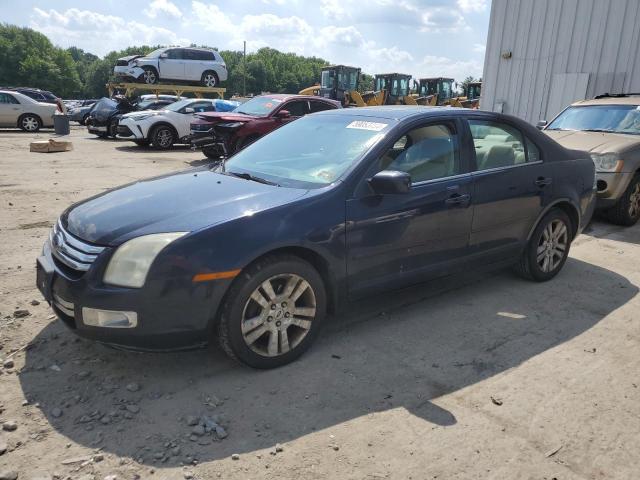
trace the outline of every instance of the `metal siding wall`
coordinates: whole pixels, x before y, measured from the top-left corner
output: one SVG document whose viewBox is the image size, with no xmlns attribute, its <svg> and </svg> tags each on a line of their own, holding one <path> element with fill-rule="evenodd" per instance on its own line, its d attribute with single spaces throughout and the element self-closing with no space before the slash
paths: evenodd
<svg viewBox="0 0 640 480">
<path fill-rule="evenodd" d="M 484 66 L 481 108 L 494 111 L 500 102 L 504 102 L 504 112 L 519 116 L 533 123 L 548 116 L 551 83 L 554 74 L 575 73 L 589 73 L 587 97 L 607 92 L 628 91 L 640 92 L 640 0 L 493 0 Z M 501 59 L 501 53 L 512 51 L 512 59 Z"/>
</svg>

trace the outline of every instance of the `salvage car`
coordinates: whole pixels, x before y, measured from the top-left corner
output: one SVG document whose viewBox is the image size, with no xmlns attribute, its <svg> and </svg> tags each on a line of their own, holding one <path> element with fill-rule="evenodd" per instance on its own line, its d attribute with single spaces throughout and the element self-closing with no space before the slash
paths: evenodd
<svg viewBox="0 0 640 480">
<path fill-rule="evenodd" d="M 37 261 L 37 285 L 57 316 L 77 335 L 122 348 L 149 350 L 187 348 L 216 338 L 226 353 L 252 367 L 271 368 L 290 362 L 306 350 L 317 335 L 327 312 L 335 312 L 353 299 L 480 267 L 513 265 L 520 274 L 535 281 L 550 281 L 565 265 L 572 241 L 590 220 L 594 203 L 594 163 L 585 152 L 567 150 L 524 121 L 501 114 L 464 109 L 409 107 L 374 107 L 326 111 L 301 118 L 269 134 L 213 168 L 202 167 L 129 184 L 72 205 L 60 216 Z"/>
<path fill-rule="evenodd" d="M 113 71 L 116 77 L 130 78 L 148 84 L 155 84 L 161 81 L 186 81 L 192 83 L 196 82 L 206 87 L 217 87 L 222 82 L 227 80 L 228 74 L 225 62 L 221 55 L 216 50 L 204 48 L 160 48 L 146 55 L 136 55 L 119 58 Z"/>
<path fill-rule="evenodd" d="M 85 121 L 89 133 L 106 138 L 110 137 L 115 138 L 117 134 L 117 128 L 119 120 L 124 114 L 134 111 L 141 110 L 157 110 L 177 101 L 180 97 L 174 96 L 144 100 L 136 102 L 130 100 L 126 97 L 122 96 L 116 96 L 112 98 L 105 97 L 99 100 L 91 109 L 88 116 Z"/>
<path fill-rule="evenodd" d="M 42 127 L 48 128 L 53 127 L 53 116 L 58 109 L 57 105 L 39 102 L 27 96 L 15 91 L 0 90 L 0 127 L 19 128 L 27 132 L 36 132 Z"/>
<path fill-rule="evenodd" d="M 82 125 L 85 125 L 86 121 L 93 106 L 98 100 L 86 100 L 80 101 L 74 106 L 68 108 L 68 116 L 71 121 L 75 121 Z"/>
<path fill-rule="evenodd" d="M 548 126 L 544 120 L 539 123 L 545 133 L 565 147 L 589 151 L 596 165 L 597 175 L 597 208 L 613 223 L 625 226 L 635 225 L 640 218 L 640 94 L 625 94 L 613 95 L 605 94 L 590 100 L 579 101 L 566 108 Z"/>
<path fill-rule="evenodd" d="M 340 102 L 313 96 L 279 94 L 258 96 L 244 103 L 231 113 L 206 113 L 198 115 L 191 125 L 191 143 L 194 148 L 202 148 L 203 153 L 209 158 L 216 159 L 222 156 L 228 156 L 244 148 L 266 134 L 298 118 L 310 113 L 341 108 Z"/>
<path fill-rule="evenodd" d="M 122 116 L 117 127 L 118 137 L 134 141 L 139 145 L 151 144 L 155 149 L 168 149 L 177 143 L 189 143 L 190 125 L 195 113 L 199 113 L 219 110 L 228 111 L 236 108 L 240 103 L 217 99 L 184 99 L 173 103 L 159 110 L 146 110 L 129 113 Z"/>
</svg>

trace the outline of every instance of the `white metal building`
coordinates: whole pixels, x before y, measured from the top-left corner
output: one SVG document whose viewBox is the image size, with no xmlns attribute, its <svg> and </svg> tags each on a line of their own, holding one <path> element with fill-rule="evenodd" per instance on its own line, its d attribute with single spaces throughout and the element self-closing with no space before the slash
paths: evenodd
<svg viewBox="0 0 640 480">
<path fill-rule="evenodd" d="M 493 0 L 484 64 L 481 109 L 502 112 L 518 116 L 534 123 L 541 119 L 550 120 L 566 106 L 574 101 L 605 93 L 640 92 L 640 0 Z"/>
</svg>

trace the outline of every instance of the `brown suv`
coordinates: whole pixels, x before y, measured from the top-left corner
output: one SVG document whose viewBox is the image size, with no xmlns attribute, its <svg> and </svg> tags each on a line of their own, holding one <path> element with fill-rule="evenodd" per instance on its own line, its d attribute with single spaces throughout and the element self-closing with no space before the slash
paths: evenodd
<svg viewBox="0 0 640 480">
<path fill-rule="evenodd" d="M 576 102 L 565 109 L 553 120 L 548 124 L 544 120 L 538 123 L 545 133 L 568 149 L 589 151 L 596 165 L 597 187 L 597 208 L 605 213 L 609 220 L 614 223 L 627 226 L 635 224 L 640 218 L 640 94 L 606 94 L 587 100 Z"/>
</svg>

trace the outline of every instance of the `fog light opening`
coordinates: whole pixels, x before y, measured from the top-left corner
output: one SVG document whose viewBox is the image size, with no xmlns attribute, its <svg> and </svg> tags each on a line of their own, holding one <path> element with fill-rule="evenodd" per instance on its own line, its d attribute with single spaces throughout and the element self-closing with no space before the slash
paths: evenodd
<svg viewBox="0 0 640 480">
<path fill-rule="evenodd" d="M 137 313 L 130 311 L 116 311 L 97 309 L 87 307 L 83 307 L 82 310 L 83 323 L 86 325 L 91 326 L 107 328 L 133 328 L 137 326 Z"/>
<path fill-rule="evenodd" d="M 602 180 L 597 180 L 597 191 L 600 192 L 604 191 L 606 190 L 608 186 L 606 181 Z"/>
</svg>

